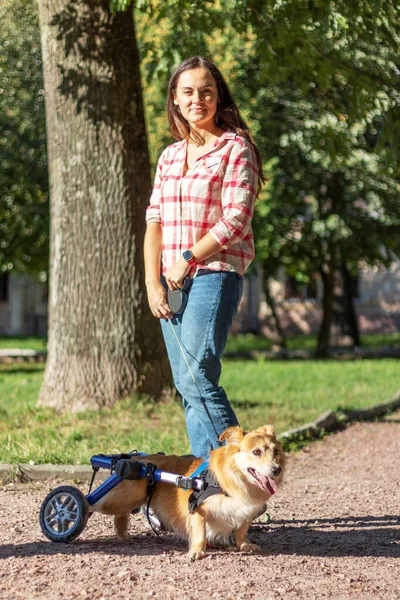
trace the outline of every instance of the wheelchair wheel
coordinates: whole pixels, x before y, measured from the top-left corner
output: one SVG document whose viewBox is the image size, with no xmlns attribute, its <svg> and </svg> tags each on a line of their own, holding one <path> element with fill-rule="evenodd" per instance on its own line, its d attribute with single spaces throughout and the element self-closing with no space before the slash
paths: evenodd
<svg viewBox="0 0 400 600">
<path fill-rule="evenodd" d="M 87 501 L 84 495 L 79 489 L 72 486 L 60 486 L 51 491 L 42 503 L 40 511 L 40 525 L 43 533 L 50 541 L 67 543 L 72 541 L 78 537 L 85 528 L 89 515 L 89 509 Z"/>
</svg>

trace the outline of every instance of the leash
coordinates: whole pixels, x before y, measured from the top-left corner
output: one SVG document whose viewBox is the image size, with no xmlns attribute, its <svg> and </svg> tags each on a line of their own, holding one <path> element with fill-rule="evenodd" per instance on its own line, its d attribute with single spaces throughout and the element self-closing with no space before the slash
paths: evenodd
<svg viewBox="0 0 400 600">
<path fill-rule="evenodd" d="M 189 477 L 192 479 L 199 476 L 199 475 L 209 467 L 209 457 L 205 458 L 202 463 L 197 468 Z"/>
<path fill-rule="evenodd" d="M 184 349 L 179 340 L 175 330 L 170 319 L 168 319 L 169 322 L 174 335 L 190 374 L 199 394 L 201 402 L 211 424 L 217 439 L 217 443 L 220 447 L 222 445 L 219 439 L 219 435 L 217 431 L 208 408 L 206 402 L 201 393 L 199 387 L 191 369 L 188 361 L 185 354 Z"/>
<path fill-rule="evenodd" d="M 219 436 L 205 400 L 201 393 L 198 385 L 185 354 L 184 348 L 181 344 L 170 319 L 168 319 L 172 330 L 191 377 L 197 389 L 202 404 L 214 431 L 218 446 L 222 445 L 219 440 Z M 147 465 L 146 473 L 147 485 L 147 493 L 145 514 L 153 532 L 160 538 L 160 532 L 154 526 L 150 517 L 150 507 L 155 488 L 154 473 L 155 465 Z M 193 491 L 188 501 L 193 504 L 191 511 L 209 495 L 220 493 L 221 489 L 216 487 L 213 479 L 207 482 L 206 490 L 195 493 Z M 209 459 L 208 456 L 190 476 L 191 479 L 204 472 L 207 474 L 209 465 Z"/>
</svg>

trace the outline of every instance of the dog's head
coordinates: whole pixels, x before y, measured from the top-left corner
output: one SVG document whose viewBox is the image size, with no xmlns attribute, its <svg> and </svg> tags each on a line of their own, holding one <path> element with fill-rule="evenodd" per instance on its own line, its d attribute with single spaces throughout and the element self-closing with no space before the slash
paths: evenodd
<svg viewBox="0 0 400 600">
<path fill-rule="evenodd" d="M 284 454 L 281 446 L 276 437 L 273 427 L 270 424 L 259 428 L 246 434 L 240 427 L 231 427 L 224 431 L 220 437 L 221 441 L 226 440 L 228 448 L 237 467 L 249 483 L 253 486 L 257 486 L 270 495 L 275 493 L 282 478 L 284 465 Z"/>
</svg>

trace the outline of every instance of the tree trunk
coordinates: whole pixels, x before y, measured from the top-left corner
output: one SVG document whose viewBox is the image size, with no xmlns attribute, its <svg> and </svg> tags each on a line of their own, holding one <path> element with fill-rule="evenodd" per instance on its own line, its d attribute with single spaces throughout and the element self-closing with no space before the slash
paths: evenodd
<svg viewBox="0 0 400 600">
<path fill-rule="evenodd" d="M 274 326 L 278 335 L 278 343 L 283 349 L 287 350 L 287 343 L 285 334 L 283 329 L 281 325 L 280 319 L 276 309 L 276 305 L 275 301 L 270 292 L 269 281 L 269 276 L 264 270 L 263 277 L 263 285 L 266 301 L 270 308 L 271 312 L 273 318 Z"/>
<path fill-rule="evenodd" d="M 352 287 L 351 282 L 351 277 L 345 263 L 343 262 L 341 270 L 343 279 L 346 303 L 346 311 L 348 327 L 355 346 L 361 346 L 361 342 L 359 326 L 358 320 L 354 305 L 354 300 Z"/>
<path fill-rule="evenodd" d="M 330 337 L 330 347 L 334 346 L 337 347 L 343 345 L 344 342 L 348 342 L 349 336 L 351 339 L 351 332 L 349 328 L 347 309 L 346 294 L 341 269 L 337 268 L 334 272 L 334 285 L 332 305 L 332 319 Z"/>
<path fill-rule="evenodd" d="M 345 345 L 349 345 L 349 339 L 351 345 L 360 345 L 360 337 L 357 317 L 354 306 L 353 295 L 350 275 L 344 262 L 334 271 L 334 287 L 332 307 L 333 314 L 330 340 L 332 345 L 336 346 Z"/>
<path fill-rule="evenodd" d="M 343 306 L 341 294 L 335 289 L 337 282 L 338 268 L 341 263 L 339 246 L 331 243 L 327 246 L 325 263 L 320 267 L 320 272 L 324 288 L 322 304 L 323 312 L 323 316 L 318 336 L 317 349 L 316 354 L 321 357 L 328 357 L 333 334 L 337 334 L 338 327 L 337 326 L 339 320 L 341 325 L 342 316 L 345 311 Z M 335 171 L 332 175 L 328 184 L 327 197 L 331 204 L 330 208 L 326 214 L 327 219 L 331 215 L 342 215 L 345 204 L 344 195 L 343 174 Z M 339 288 L 342 287 L 339 283 Z"/>
<path fill-rule="evenodd" d="M 147 305 L 143 269 L 143 244 L 145 225 L 145 208 L 151 192 L 150 172 L 137 51 L 132 10 L 111 16 L 108 0 L 39 0 L 45 87 L 50 182 L 51 230 L 48 361 L 38 403 L 62 410 L 79 410 L 113 405 L 115 401 L 135 391 L 158 396 L 170 381 L 170 373 L 158 322 L 151 315 Z"/>
<path fill-rule="evenodd" d="M 334 268 L 325 264 L 325 268 L 321 267 L 320 272 L 323 284 L 323 298 L 322 300 L 323 316 L 320 328 L 318 333 L 316 354 L 321 357 L 327 357 L 329 353 L 331 328 L 333 317 L 333 309 L 334 279 Z"/>
</svg>

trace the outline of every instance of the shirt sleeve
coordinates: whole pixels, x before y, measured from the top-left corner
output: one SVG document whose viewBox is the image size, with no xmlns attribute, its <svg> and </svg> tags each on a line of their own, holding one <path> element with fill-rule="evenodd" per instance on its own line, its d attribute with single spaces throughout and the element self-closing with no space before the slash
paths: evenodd
<svg viewBox="0 0 400 600">
<path fill-rule="evenodd" d="M 156 223 L 161 223 L 160 201 L 161 195 L 161 185 L 162 167 L 164 152 L 160 157 L 158 161 L 154 182 L 152 193 L 150 199 L 149 204 L 146 210 L 146 223 L 148 224 L 153 222 Z"/>
<path fill-rule="evenodd" d="M 218 243 L 225 249 L 243 240 L 250 231 L 258 185 L 258 166 L 254 149 L 247 140 L 243 140 L 235 144 L 231 151 L 223 182 L 221 199 L 223 214 L 221 218 L 212 228 L 209 232 Z"/>
</svg>

